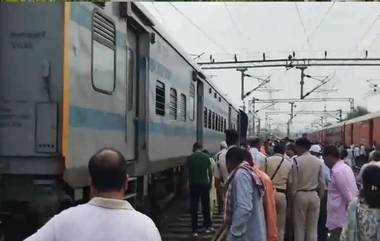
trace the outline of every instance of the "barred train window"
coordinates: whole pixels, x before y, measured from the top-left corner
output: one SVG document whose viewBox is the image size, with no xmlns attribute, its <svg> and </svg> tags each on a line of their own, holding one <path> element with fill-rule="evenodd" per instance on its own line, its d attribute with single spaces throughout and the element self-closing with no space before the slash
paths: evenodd
<svg viewBox="0 0 380 241">
<path fill-rule="evenodd" d="M 218 131 L 221 131 L 221 119 L 222 119 L 220 115 L 218 117 Z"/>
<path fill-rule="evenodd" d="M 215 122 L 214 126 L 214 130 L 217 130 L 217 123 L 218 115 L 219 114 L 215 113 L 214 122 Z"/>
<path fill-rule="evenodd" d="M 207 128 L 208 127 L 207 122 L 207 114 L 208 112 L 206 106 L 204 109 L 204 127 Z"/>
<path fill-rule="evenodd" d="M 92 82 L 93 88 L 97 91 L 107 94 L 112 94 L 115 88 L 115 69 L 116 35 L 115 26 L 113 22 L 108 18 L 99 12 L 95 11 L 92 17 Z"/>
<path fill-rule="evenodd" d="M 220 131 L 220 117 L 218 113 L 217 118 L 217 131 Z"/>
<path fill-rule="evenodd" d="M 215 112 L 214 119 L 214 130 L 217 130 L 217 115 Z"/>
<path fill-rule="evenodd" d="M 157 80 L 156 87 L 156 96 L 155 101 L 156 101 L 155 105 L 156 109 L 156 114 L 159 115 L 164 116 L 165 114 L 165 87 L 164 83 L 161 82 Z"/>
<path fill-rule="evenodd" d="M 127 68 L 128 74 L 128 110 L 132 110 L 133 108 L 133 91 L 134 85 L 135 61 L 135 56 L 133 50 L 130 48 L 128 48 L 127 53 L 127 62 L 128 70 Z"/>
<path fill-rule="evenodd" d="M 212 112 L 212 129 L 215 130 L 215 114 L 216 113 Z"/>
<path fill-rule="evenodd" d="M 196 85 L 192 84 L 190 86 L 189 103 L 190 101 L 189 118 L 192 122 L 194 120 L 195 112 L 195 86 Z"/>
<path fill-rule="evenodd" d="M 169 115 L 170 119 L 176 120 L 177 118 L 177 91 L 175 89 L 171 88 L 170 90 L 170 94 L 169 109 Z"/>
<path fill-rule="evenodd" d="M 208 128 L 211 129 L 211 111 L 209 108 L 208 113 Z"/>
<path fill-rule="evenodd" d="M 218 116 L 219 115 L 215 113 L 214 120 L 214 129 L 215 131 L 218 127 L 217 122 Z"/>
<path fill-rule="evenodd" d="M 186 104 L 186 97 L 183 93 L 182 95 L 181 93 L 179 101 L 179 106 L 178 119 L 181 121 L 186 121 L 186 108 L 187 110 L 186 106 L 187 102 Z"/>
<path fill-rule="evenodd" d="M 217 114 L 216 119 L 216 131 L 219 131 L 219 118 L 220 120 L 219 114 Z"/>
<path fill-rule="evenodd" d="M 215 123 L 214 130 L 218 131 L 217 130 L 218 126 L 217 121 L 218 123 L 218 115 L 219 114 L 215 113 Z"/>
</svg>

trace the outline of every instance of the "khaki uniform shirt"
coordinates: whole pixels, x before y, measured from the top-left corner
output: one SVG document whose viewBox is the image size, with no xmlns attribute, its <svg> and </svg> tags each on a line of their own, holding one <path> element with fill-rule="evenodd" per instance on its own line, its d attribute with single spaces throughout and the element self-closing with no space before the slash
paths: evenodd
<svg viewBox="0 0 380 241">
<path fill-rule="evenodd" d="M 272 180 L 273 186 L 277 189 L 284 190 L 285 192 L 288 188 L 288 183 L 291 183 L 292 178 L 291 177 L 292 164 L 284 158 L 284 156 L 280 154 L 276 154 L 272 156 L 267 158 L 264 163 L 262 168 L 261 168 L 271 179 L 282 160 L 282 163 L 276 174 L 273 178 Z"/>
<path fill-rule="evenodd" d="M 315 190 L 318 191 L 320 198 L 324 194 L 325 188 L 324 175 L 323 177 L 322 165 L 321 161 L 316 157 L 307 152 L 303 154 L 295 158 L 292 170 L 292 176 L 293 180 L 292 189 L 293 195 L 298 191 L 311 191 Z"/>
</svg>

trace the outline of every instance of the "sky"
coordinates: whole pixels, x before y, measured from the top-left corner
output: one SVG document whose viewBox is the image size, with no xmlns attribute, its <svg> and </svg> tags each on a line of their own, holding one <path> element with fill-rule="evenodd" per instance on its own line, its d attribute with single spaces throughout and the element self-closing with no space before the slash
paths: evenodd
<svg viewBox="0 0 380 241">
<path fill-rule="evenodd" d="M 366 49 L 369 57 L 380 57 L 380 3 L 372 2 L 282 2 L 278 3 L 258 2 L 143 2 L 145 6 L 162 26 L 165 31 L 189 54 L 195 56 L 204 53 L 197 61 L 208 61 L 211 54 L 216 61 L 232 60 L 235 53 L 239 60 L 250 59 L 261 59 L 264 51 L 267 59 L 276 58 L 285 58 L 294 51 L 297 57 L 323 57 L 326 49 L 328 57 L 364 57 Z M 321 88 L 322 91 L 311 94 L 308 98 L 330 97 L 347 98 L 354 98 L 355 104 L 366 107 L 371 111 L 380 111 L 380 94 L 374 95 L 367 81 L 369 79 L 380 85 L 380 67 L 309 67 L 305 73 L 318 78 L 328 77 L 332 79 Z M 261 99 L 278 98 L 300 98 L 300 71 L 296 69 L 287 70 L 282 68 L 261 68 L 249 69 L 247 73 L 254 76 L 263 78 L 269 76 L 271 80 L 267 86 L 273 92 L 263 91 L 253 92 L 247 99 L 257 98 Z M 240 73 L 235 70 L 205 70 L 205 72 L 217 86 L 237 106 L 241 106 L 240 93 Z M 349 103 L 341 102 L 296 103 L 295 111 L 321 111 L 325 109 L 331 111 L 339 109 L 349 111 Z M 319 125 L 311 123 L 320 123 L 320 115 L 297 115 L 294 119 L 292 126 L 292 131 L 311 130 Z M 268 115 L 271 119 L 271 127 L 285 129 L 289 115 Z M 265 111 L 290 111 L 290 104 L 275 104 L 277 105 L 258 112 L 258 116 L 263 120 L 262 125 L 265 125 Z M 253 78 L 246 78 L 246 92 L 259 84 L 258 80 Z M 319 83 L 316 79 L 305 79 L 305 91 L 310 90 Z M 261 109 L 268 104 L 257 104 L 255 109 Z M 326 121 L 333 123 L 337 121 L 333 118 L 327 117 Z"/>
</svg>

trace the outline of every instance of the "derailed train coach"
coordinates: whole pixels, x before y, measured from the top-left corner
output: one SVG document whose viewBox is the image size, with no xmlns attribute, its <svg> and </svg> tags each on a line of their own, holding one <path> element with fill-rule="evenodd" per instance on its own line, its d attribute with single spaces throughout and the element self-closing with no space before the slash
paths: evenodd
<svg viewBox="0 0 380 241">
<path fill-rule="evenodd" d="M 237 129 L 244 140 L 247 127 L 246 114 L 233 106 L 205 76 L 200 69 L 169 37 L 140 4 L 131 2 L 117 3 L 87 3 L 22 4 L 0 3 L 0 218 L 3 224 L 11 223 L 15 214 L 29 224 L 23 226 L 39 226 L 67 203 L 84 200 L 89 197 L 87 165 L 89 157 L 102 147 L 113 147 L 121 151 L 128 162 L 130 186 L 126 199 L 134 201 L 137 206 L 143 207 L 149 199 L 154 200 L 152 205 L 156 205 L 174 194 L 184 174 L 183 165 L 195 141 L 199 142 L 212 153 L 217 152 L 225 130 L 231 128 Z"/>
<path fill-rule="evenodd" d="M 374 112 L 358 117 L 329 126 L 320 130 L 315 131 L 309 134 L 309 138 L 314 142 L 322 143 L 328 145 L 343 144 L 347 146 L 354 144 L 355 145 L 359 145 L 363 144 L 367 147 L 371 147 L 374 144 L 380 144 L 380 112 Z"/>
</svg>

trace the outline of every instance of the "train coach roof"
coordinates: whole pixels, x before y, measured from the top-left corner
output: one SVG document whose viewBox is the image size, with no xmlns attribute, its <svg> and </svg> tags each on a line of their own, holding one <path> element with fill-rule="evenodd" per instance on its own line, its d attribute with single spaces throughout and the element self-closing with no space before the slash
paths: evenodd
<svg viewBox="0 0 380 241">
<path fill-rule="evenodd" d="M 345 124 L 345 121 L 344 121 L 331 125 L 328 126 L 320 129 L 316 131 L 326 130 L 342 126 Z"/>
<path fill-rule="evenodd" d="M 187 62 L 198 72 L 202 73 L 206 82 L 217 92 L 219 96 L 227 102 L 237 111 L 239 110 L 239 107 L 235 106 L 230 100 L 226 98 L 224 93 L 218 88 L 216 86 L 213 81 L 206 77 L 203 70 L 200 67 L 193 59 L 189 57 L 189 56 L 177 42 L 166 32 L 162 26 L 156 19 L 142 3 L 136 2 L 131 3 L 133 4 L 140 9 L 153 24 L 152 28 L 164 39 L 168 42 L 168 44 L 172 46 L 178 54 L 180 54 L 183 59 Z"/>
<path fill-rule="evenodd" d="M 374 112 L 361 116 L 345 121 L 343 121 L 339 123 L 322 128 L 316 131 L 318 131 L 325 130 L 342 126 L 349 124 L 355 123 L 371 119 L 375 118 L 380 117 L 380 111 L 376 112 Z"/>
<path fill-rule="evenodd" d="M 380 117 L 380 111 L 376 112 L 374 112 L 361 116 L 345 121 L 345 124 L 349 124 L 357 122 L 364 121 L 366 120 L 375 118 Z"/>
</svg>

